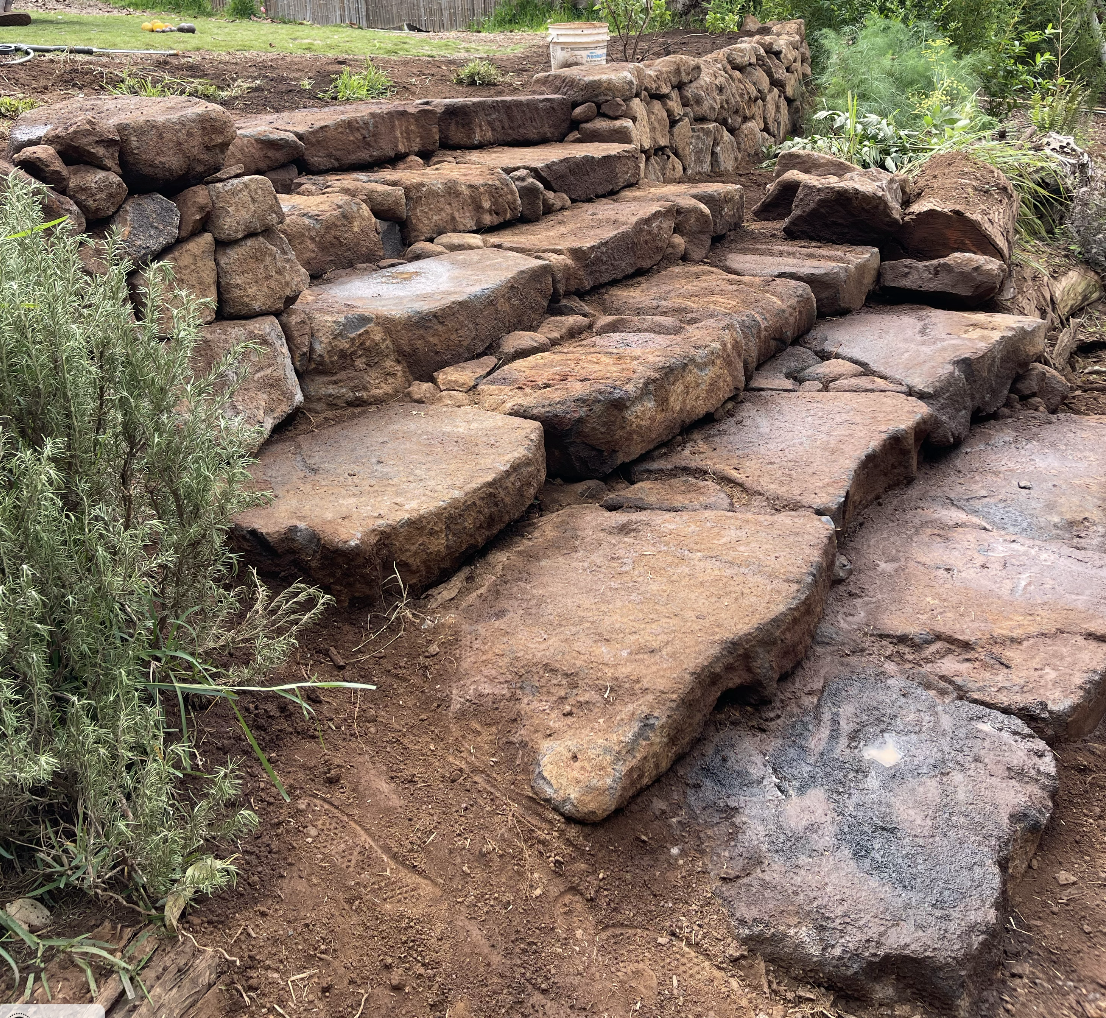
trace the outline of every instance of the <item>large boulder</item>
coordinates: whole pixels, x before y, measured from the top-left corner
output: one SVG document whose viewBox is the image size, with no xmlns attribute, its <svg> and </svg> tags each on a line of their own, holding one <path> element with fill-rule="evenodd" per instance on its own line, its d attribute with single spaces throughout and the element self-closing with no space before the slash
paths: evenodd
<svg viewBox="0 0 1106 1018">
<path fill-rule="evenodd" d="M 407 217 L 405 193 L 401 187 L 384 184 L 375 173 L 346 172 L 315 175 L 302 175 L 292 183 L 292 194 L 310 197 L 331 193 L 341 193 L 357 199 L 367 204 L 377 219 L 402 224 Z"/>
<path fill-rule="evenodd" d="M 12 126 L 8 148 L 12 154 L 32 145 L 46 144 L 56 149 L 67 163 L 84 163 L 120 174 L 132 191 L 162 190 L 171 192 L 199 182 L 222 167 L 227 150 L 237 134 L 231 116 L 220 106 L 189 97 L 110 96 L 76 99 L 37 108 L 20 115 Z"/>
<path fill-rule="evenodd" d="M 84 164 L 69 167 L 67 184 L 65 191 L 68 198 L 75 203 L 88 221 L 100 220 L 113 215 L 127 198 L 128 190 L 125 183 L 117 174 Z"/>
<path fill-rule="evenodd" d="M 198 307 L 199 319 L 204 325 L 212 322 L 216 316 L 217 293 L 217 273 L 215 259 L 215 242 L 211 235 L 205 232 L 172 245 L 158 257 L 172 268 L 173 278 L 167 285 L 161 304 L 159 333 L 166 336 L 172 334 L 173 312 L 182 308 L 183 300 L 174 292 L 181 290 L 205 302 Z M 138 270 L 128 280 L 138 312 L 143 314 L 146 304 L 146 271 Z"/>
<path fill-rule="evenodd" d="M 574 66 L 534 75 L 534 85 L 553 93 L 565 96 L 573 107 L 589 102 L 600 104 L 611 99 L 630 100 L 640 93 L 644 84 L 645 72 L 641 64 L 621 63 L 609 63 L 604 65 Z"/>
<path fill-rule="evenodd" d="M 1015 377 L 1043 353 L 1046 322 L 1028 317 L 948 311 L 916 306 L 903 306 L 885 309 L 867 309 L 844 318 L 818 322 L 803 343 L 823 357 L 833 356 L 854 362 L 869 373 L 908 387 L 910 393 L 925 402 L 934 413 L 934 422 L 928 438 L 935 445 L 952 445 L 967 436 L 973 412 L 989 413 L 1001 406 Z"/>
<path fill-rule="evenodd" d="M 275 228 L 226 244 L 217 244 L 215 256 L 218 274 L 219 312 L 225 318 L 250 318 L 281 313 L 294 302 L 310 281 L 309 273 L 299 264 L 287 240 Z"/>
<path fill-rule="evenodd" d="M 443 148 L 476 148 L 500 145 L 532 145 L 547 142 L 561 142 L 570 131 L 572 103 L 562 95 L 528 96 L 442 99 L 432 103 L 438 114 L 439 145 Z"/>
<path fill-rule="evenodd" d="M 380 408 L 329 426 L 267 443 L 253 472 L 257 485 L 273 490 L 273 503 L 237 516 L 231 540 L 250 562 L 267 571 L 307 576 L 343 595 L 363 595 L 380 600 L 393 574 L 416 592 L 448 573 L 529 507 L 545 477 L 541 429 L 534 423 L 471 409 L 423 406 L 414 414 L 410 404 Z"/>
<path fill-rule="evenodd" d="M 789 171 L 797 171 L 805 174 L 819 176 L 844 176 L 861 168 L 845 160 L 827 154 L 811 151 L 794 150 L 779 153 L 772 178 L 777 179 Z"/>
<path fill-rule="evenodd" d="M 372 175 L 374 182 L 401 189 L 405 197 L 406 218 L 403 224 L 403 239 L 408 245 L 431 239 L 443 233 L 466 233 L 485 229 L 518 218 L 521 210 L 519 194 L 512 180 L 501 170 L 484 166 L 444 163 L 433 167 L 423 169 L 383 171 Z"/>
<path fill-rule="evenodd" d="M 178 237 L 180 214 L 178 208 L 173 202 L 158 194 L 130 195 L 122 204 L 106 225 L 99 228 L 96 235 L 103 236 L 112 233 L 117 235 L 118 251 L 136 265 L 142 265 L 174 243 Z"/>
<path fill-rule="evenodd" d="M 809 512 L 760 515 L 722 511 L 610 513 L 597 506 L 573 506 L 544 517 L 535 526 L 505 542 L 480 563 L 454 603 L 463 631 L 453 695 L 458 710 L 487 709 L 496 713 L 530 769 L 533 792 L 564 815 L 587 823 L 602 820 L 662 774 L 694 741 L 722 690 L 745 687 L 756 696 L 771 692 L 778 677 L 801 659 L 812 637 L 829 584 L 835 550 L 833 527 Z"/>
<path fill-rule="evenodd" d="M 308 361 L 300 368 L 308 406 L 325 409 L 385 402 L 403 392 L 415 380 L 429 382 L 436 370 L 474 358 L 501 337 L 517 330 L 532 330 L 541 322 L 552 291 L 551 271 L 548 263 L 509 252 L 480 249 L 454 252 L 381 271 L 353 273 L 337 281 L 315 286 L 302 295 L 293 315 L 285 315 L 285 330 L 299 337 L 289 344 L 305 352 Z"/>
<path fill-rule="evenodd" d="M 934 260 L 959 252 L 981 255 L 1009 264 L 1014 242 L 1019 201 L 1011 184 L 998 169 L 956 152 L 937 155 L 927 160 L 911 183 L 908 207 L 896 239 L 908 256 L 920 260 Z"/>
<path fill-rule="evenodd" d="M 744 214 L 744 190 L 741 185 L 728 183 L 687 181 L 660 183 L 643 181 L 636 186 L 624 189 L 615 196 L 615 200 L 640 201 L 672 200 L 682 198 L 690 198 L 706 207 L 711 217 L 712 236 L 719 237 L 742 226 Z"/>
<path fill-rule="evenodd" d="M 377 220 L 362 201 L 340 194 L 335 193 L 311 197 L 297 195 L 281 196 L 279 200 L 285 219 L 278 229 L 289 243 L 299 263 L 314 277 L 331 271 L 365 263 L 377 262 L 384 258 Z"/>
<path fill-rule="evenodd" d="M 226 155 L 226 165 L 242 165 L 244 173 L 248 175 L 265 173 L 301 159 L 304 153 L 304 145 L 292 132 L 268 125 L 246 126 L 240 123 L 237 128 L 237 134 Z"/>
<path fill-rule="evenodd" d="M 675 226 L 675 209 L 668 204 L 638 203 L 595 203 L 574 205 L 565 211 L 544 217 L 539 222 L 509 226 L 486 236 L 487 246 L 534 256 L 551 255 L 562 260 L 554 263 L 561 270 L 560 289 L 562 293 L 579 293 L 656 265 L 664 255 Z"/>
<path fill-rule="evenodd" d="M 239 356 L 236 363 L 219 378 L 220 383 L 235 390 L 226 408 L 226 416 L 257 430 L 252 452 L 261 448 L 275 426 L 302 404 L 303 398 L 280 325 L 274 317 L 266 316 L 247 320 L 218 322 L 201 329 L 192 358 L 193 373 L 205 376 L 235 349 L 254 348 Z M 194 243 L 198 238 L 184 243 Z"/>
<path fill-rule="evenodd" d="M 437 111 L 429 105 L 365 101 L 339 104 L 331 107 L 307 109 L 239 118 L 237 127 L 248 132 L 258 128 L 277 129 L 291 133 L 303 144 L 304 152 L 296 161 L 306 173 L 322 173 L 332 170 L 371 166 L 409 155 L 435 152 L 438 147 Z"/>
<path fill-rule="evenodd" d="M 499 168 L 508 173 L 527 168 L 549 191 L 566 194 L 573 202 L 591 200 L 636 183 L 642 178 L 638 149 L 634 145 L 591 143 L 550 143 L 536 146 L 497 146 L 457 154 L 466 162 Z"/>
<path fill-rule="evenodd" d="M 930 424 L 930 412 L 920 400 L 893 393 L 800 392 L 749 392 L 731 416 L 682 435 L 632 468 L 635 481 L 665 476 L 694 475 L 728 481 L 752 494 L 765 496 L 775 509 L 805 508 L 832 519 L 837 527 L 845 530 L 864 510 L 893 486 L 909 483 L 916 475 L 918 452 Z"/>
<path fill-rule="evenodd" d="M 878 244 L 895 231 L 902 222 L 901 188 L 896 178 L 881 170 L 854 171 L 842 177 L 817 176 L 805 180 L 799 187 L 783 229 L 787 237 L 846 244 Z"/>
</svg>

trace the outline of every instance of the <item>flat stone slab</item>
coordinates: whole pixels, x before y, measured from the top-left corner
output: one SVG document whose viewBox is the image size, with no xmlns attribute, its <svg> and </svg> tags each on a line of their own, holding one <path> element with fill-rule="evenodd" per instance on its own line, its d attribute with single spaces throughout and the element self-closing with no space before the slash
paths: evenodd
<svg viewBox="0 0 1106 1018">
<path fill-rule="evenodd" d="M 1022 718 L 1045 741 L 1077 739 L 1093 731 L 1106 712 L 1106 520 L 1100 492 L 1106 464 L 1106 426 L 1099 420 L 1065 416 L 1035 427 L 1015 419 L 981 425 L 961 448 L 924 471 L 912 487 L 888 497 L 880 514 L 860 529 L 846 551 L 854 566 L 848 596 L 826 612 L 826 640 L 857 650 L 867 640 L 880 640 L 881 657 L 924 674 L 957 695 Z"/>
<path fill-rule="evenodd" d="M 836 548 L 832 526 L 810 513 L 761 515 L 726 512 L 668 512 L 610 513 L 596 506 L 573 506 L 543 518 L 526 533 L 510 539 L 479 562 L 456 609 L 463 629 L 453 694 L 454 710 L 461 714 L 471 702 L 494 706 L 517 727 L 516 741 L 524 761 L 531 760 L 533 792 L 569 818 L 592 822 L 603 819 L 663 773 L 692 743 L 721 691 L 745 685 L 765 692 L 804 654 L 822 607 Z"/>
<path fill-rule="evenodd" d="M 533 256 L 544 255 L 561 256 L 554 269 L 562 274 L 562 293 L 580 293 L 656 265 L 664 255 L 676 221 L 676 211 L 668 205 L 651 203 L 598 203 L 571 206 L 564 211 L 543 217 L 540 221 L 509 226 L 486 235 L 486 246 Z"/>
<path fill-rule="evenodd" d="M 366 176 L 367 182 L 402 188 L 405 196 L 406 216 L 402 229 L 404 242 L 410 244 L 432 239 L 444 233 L 465 233 L 489 228 L 518 218 L 521 210 L 519 195 L 515 186 L 503 171 L 490 167 L 446 163 L 424 169 L 383 171 Z"/>
<path fill-rule="evenodd" d="M 433 153 L 438 147 L 438 111 L 431 106 L 406 103 L 385 103 L 377 101 L 361 101 L 325 107 L 246 116 L 237 119 L 238 129 L 248 130 L 268 128 L 289 132 L 303 144 L 303 153 L 298 160 L 303 170 L 312 174 L 374 165 L 412 154 Z"/>
<path fill-rule="evenodd" d="M 732 233 L 714 245 L 707 260 L 709 264 L 740 276 L 757 276 L 798 280 L 810 286 L 816 300 L 819 317 L 836 316 L 860 309 L 878 280 L 880 262 L 878 248 L 767 239 L 750 229 Z"/>
<path fill-rule="evenodd" d="M 619 283 L 588 295 L 587 303 L 604 315 L 629 315 L 669 317 L 690 325 L 712 318 L 723 318 L 742 336 L 745 379 L 750 378 L 758 365 L 779 353 L 813 326 L 816 312 L 813 294 L 806 284 L 790 280 L 738 277 L 711 267 L 683 263 L 659 272 Z"/>
<path fill-rule="evenodd" d="M 667 814 L 670 829 L 685 831 L 707 859 L 715 893 L 725 904 L 738 939 L 767 959 L 858 995 L 889 1001 L 917 995 L 946 1015 L 980 1015 L 975 999 L 999 967 L 1009 887 L 1023 873 L 1051 813 L 1058 786 L 1054 756 L 1020 721 L 971 703 L 941 700 L 915 684 L 875 669 L 831 678 L 819 695 L 804 699 L 772 720 L 755 711 L 728 711 L 660 788 L 657 799 L 686 787 L 684 806 Z"/>
<path fill-rule="evenodd" d="M 507 145 L 533 145 L 562 140 L 570 131 L 572 103 L 565 97 L 558 95 L 534 96 L 522 96 L 442 99 L 431 103 L 438 113 L 439 144 L 443 148 L 472 148 Z"/>
<path fill-rule="evenodd" d="M 744 188 L 737 184 L 709 182 L 688 182 L 657 183 L 643 179 L 639 184 L 618 193 L 617 200 L 646 201 L 661 199 L 689 198 L 698 201 L 709 210 L 712 220 L 712 234 L 718 237 L 741 227 L 744 217 Z"/>
<path fill-rule="evenodd" d="M 306 576 L 344 595 L 381 596 L 384 584 L 396 569 L 405 584 L 418 591 L 452 570 L 529 507 L 545 478 L 542 429 L 530 422 L 471 409 L 400 404 L 371 411 L 358 418 L 265 444 L 253 472 L 257 485 L 275 492 L 272 504 L 240 514 L 235 520 L 231 542 L 250 562 L 267 571 Z"/>
<path fill-rule="evenodd" d="M 571 480 L 600 477 L 676 435 L 680 430 L 718 407 L 743 386 L 742 344 L 740 335 L 723 321 L 715 318 L 671 336 L 631 330 L 630 318 L 624 332 L 609 333 L 556 347 L 551 351 L 518 360 L 485 378 L 476 389 L 478 404 L 485 409 L 540 421 L 545 431 L 549 474 Z"/>
<path fill-rule="evenodd" d="M 926 402 L 936 417 L 928 438 L 935 445 L 952 445 L 967 436 L 973 412 L 989 413 L 1001 406 L 1015 377 L 1043 352 L 1047 323 L 1030 317 L 948 311 L 919 306 L 904 306 L 885 309 L 867 309 L 844 318 L 819 322 L 802 342 L 821 356 L 834 356 L 855 362 L 871 374 L 908 387 L 911 394 Z"/>
<path fill-rule="evenodd" d="M 517 330 L 532 330 L 541 322 L 552 291 L 549 264 L 508 251 L 477 250 L 452 253 L 380 271 L 359 273 L 306 290 L 284 320 L 302 333 L 297 345 L 311 352 L 301 380 L 308 407 L 334 407 L 384 402 L 404 391 L 414 379 L 430 382 L 436 370 L 472 359 L 500 337 Z"/>
<path fill-rule="evenodd" d="M 774 507 L 785 509 L 806 508 L 829 518 L 842 529 L 891 487 L 908 483 L 916 476 L 918 452 L 932 417 L 922 401 L 893 393 L 748 392 L 731 416 L 686 433 L 634 466 L 632 476 L 636 481 L 687 474 L 729 481 L 754 494 L 766 496 Z"/>
<path fill-rule="evenodd" d="M 639 152 L 636 146 L 606 143 L 568 143 L 558 142 L 532 146 L 495 146 L 462 153 L 458 156 L 466 162 L 498 168 L 508 173 L 520 169 L 528 169 L 549 191 L 566 193 L 573 202 L 588 201 L 637 183 L 641 176 Z"/>
<path fill-rule="evenodd" d="M 952 307 L 976 307 L 998 294 L 1007 276 L 1007 267 L 1004 262 L 982 255 L 964 252 L 957 252 L 941 258 L 925 261 L 906 259 L 884 262 L 880 269 L 880 286 L 892 293 L 907 293 L 916 301 L 930 301 Z"/>
<path fill-rule="evenodd" d="M 677 476 L 653 478 L 610 493 L 600 503 L 604 509 L 637 511 L 649 509 L 680 512 L 698 510 L 713 510 L 728 511 L 733 509 L 732 500 L 722 487 L 712 481 L 690 477 Z"/>
</svg>

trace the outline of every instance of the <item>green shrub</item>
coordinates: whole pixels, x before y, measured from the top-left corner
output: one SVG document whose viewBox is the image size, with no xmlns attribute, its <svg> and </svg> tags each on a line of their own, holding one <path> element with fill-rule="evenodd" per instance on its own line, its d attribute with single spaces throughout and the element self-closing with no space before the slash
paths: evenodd
<svg viewBox="0 0 1106 1018">
<path fill-rule="evenodd" d="M 662 31 L 672 23 L 673 17 L 667 7 L 666 0 L 599 0 L 596 9 L 601 18 L 607 22 L 611 34 L 615 37 L 622 61 L 633 62 L 637 60 L 644 34 Z"/>
<path fill-rule="evenodd" d="M 77 238 L 43 229 L 36 191 L 13 176 L 0 200 L 0 808 L 0 862 L 24 886 L 74 886 L 96 893 L 112 890 L 150 909 L 177 887 L 177 898 L 224 884 L 233 872 L 210 856 L 210 841 L 232 838 L 257 822 L 253 814 L 238 807 L 234 766 L 204 765 L 192 742 L 191 706 L 218 694 L 230 700 L 285 656 L 301 627 L 316 616 L 325 600 L 317 590 L 297 585 L 273 599 L 251 573 L 242 578 L 225 542 L 233 515 L 265 500 L 248 489 L 252 429 L 226 417 L 227 379 L 242 351 L 233 351 L 205 377 L 193 377 L 190 363 L 197 332 L 197 301 L 180 291 L 170 338 L 159 338 L 159 310 L 170 278 L 164 264 L 148 269 L 148 313 L 135 321 L 128 289 L 128 264 L 108 248 L 104 273 L 88 274 L 83 267 Z"/>
<path fill-rule="evenodd" d="M 366 59 L 365 71 L 355 73 L 345 66 L 340 74 L 332 79 L 331 87 L 319 96 L 325 98 L 346 101 L 387 98 L 395 92 L 394 84 L 388 75 L 374 65 L 370 59 Z"/>
<path fill-rule="evenodd" d="M 228 0 L 224 9 L 225 17 L 246 20 L 255 17 L 259 17 L 261 13 L 260 6 L 256 0 Z"/>
<path fill-rule="evenodd" d="M 493 13 L 471 25 L 472 31 L 489 32 L 502 32 L 515 31 L 538 32 L 544 31 L 549 23 L 595 20 L 596 14 L 590 7 L 578 8 L 566 0 L 558 5 L 544 0 L 505 0 L 496 6 Z"/>
<path fill-rule="evenodd" d="M 901 129 L 918 128 L 924 115 L 936 105 L 954 107 L 969 101 L 979 88 L 978 57 L 960 58 L 947 41 L 935 35 L 931 26 L 921 23 L 912 26 L 871 15 L 853 41 L 841 34 L 827 31 L 820 36 L 826 61 L 817 82 L 825 105 L 834 110 L 845 110 L 850 94 L 855 96 L 859 112 L 895 121 Z"/>
<path fill-rule="evenodd" d="M 498 66 L 485 59 L 475 59 L 465 64 L 456 71 L 452 77 L 454 83 L 476 86 L 494 85 L 500 83 L 504 77 Z"/>
</svg>

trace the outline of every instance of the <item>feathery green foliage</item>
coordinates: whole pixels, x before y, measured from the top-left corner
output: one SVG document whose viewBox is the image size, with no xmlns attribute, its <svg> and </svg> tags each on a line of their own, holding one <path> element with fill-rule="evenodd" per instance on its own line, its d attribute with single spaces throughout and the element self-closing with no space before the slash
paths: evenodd
<svg viewBox="0 0 1106 1018">
<path fill-rule="evenodd" d="M 366 59 L 365 69 L 360 72 L 354 72 L 346 66 L 339 75 L 334 77 L 330 89 L 320 94 L 321 98 L 335 99 L 339 101 L 347 101 L 388 98 L 396 91 L 394 84 L 386 72 L 376 67 L 370 59 Z"/>
<path fill-rule="evenodd" d="M 82 267 L 79 238 L 43 229 L 36 190 L 13 176 L 0 200 L 0 848 L 4 864 L 36 888 L 74 886 L 96 893 L 110 888 L 149 908 L 167 896 L 189 869 L 209 858 L 208 842 L 233 837 L 257 823 L 253 814 L 234 805 L 239 790 L 232 766 L 205 768 L 190 737 L 189 710 L 196 694 L 228 696 L 283 658 L 326 600 L 317 590 L 298 585 L 273 598 L 252 574 L 241 578 L 225 540 L 234 514 L 265 501 L 246 487 L 254 430 L 226 416 L 233 366 L 244 350 L 232 351 L 204 377 L 193 377 L 190 364 L 198 326 L 197 301 L 178 290 L 171 337 L 159 338 L 159 310 L 171 278 L 164 264 L 147 269 L 147 314 L 135 321 L 127 285 L 128 265 L 109 243 L 106 273 L 89 275 Z M 193 868 L 187 890 L 211 890 L 232 875 L 223 866 Z"/>
<path fill-rule="evenodd" d="M 503 73 L 496 65 L 487 59 L 478 58 L 468 62 L 459 68 L 451 78 L 455 83 L 476 86 L 496 85 L 503 80 Z"/>
</svg>

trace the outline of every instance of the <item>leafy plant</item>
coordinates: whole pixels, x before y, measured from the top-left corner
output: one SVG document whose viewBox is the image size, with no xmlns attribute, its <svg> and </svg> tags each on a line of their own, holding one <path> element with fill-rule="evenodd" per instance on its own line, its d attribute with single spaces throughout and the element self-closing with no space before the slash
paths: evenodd
<svg viewBox="0 0 1106 1018">
<path fill-rule="evenodd" d="M 618 39 L 623 60 L 629 62 L 637 61 L 643 37 L 646 33 L 656 33 L 668 27 L 673 22 L 673 14 L 667 9 L 666 0 L 599 0 L 595 7 L 600 16 L 608 22 L 609 29 Z"/>
<path fill-rule="evenodd" d="M 0 96 L 0 119 L 14 119 L 24 112 L 38 106 L 39 102 L 35 98 L 18 94 L 14 96 Z"/>
<path fill-rule="evenodd" d="M 239 789 L 234 765 L 205 766 L 194 745 L 190 715 L 194 702 L 222 696 L 238 715 L 237 698 L 285 656 L 328 599 L 300 583 L 273 597 L 251 572 L 241 577 L 225 538 L 235 514 L 266 499 L 249 489 L 248 454 L 256 432 L 224 413 L 234 389 L 227 381 L 244 349 L 232 351 L 206 375 L 194 376 L 191 363 L 198 327 L 197 301 L 185 291 L 174 291 L 171 337 L 160 338 L 162 305 L 170 287 L 169 269 L 156 264 L 146 269 L 146 312 L 136 319 L 127 287 L 129 265 L 108 241 L 102 274 L 85 273 L 78 238 L 43 227 L 38 188 L 12 176 L 0 201 L 0 847 L 7 878 L 35 888 L 35 894 L 66 887 L 122 895 L 149 912 L 183 881 L 193 893 L 218 887 L 228 873 L 211 861 L 210 843 L 235 837 L 257 824 L 254 814 L 235 805 Z M 299 701 L 300 682 L 274 691 Z"/>
<path fill-rule="evenodd" d="M 106 92 L 118 95 L 131 95 L 151 97 L 176 96 L 192 96 L 206 98 L 214 98 L 219 96 L 219 89 L 208 81 L 179 79 L 168 76 L 163 76 L 156 78 L 152 75 L 142 76 L 131 72 L 130 68 L 125 68 L 118 82 L 109 82 L 105 77 L 103 87 Z"/>
<path fill-rule="evenodd" d="M 496 85 L 502 81 L 503 75 L 499 68 L 489 60 L 477 58 L 470 61 L 459 68 L 451 78 L 455 83 L 476 86 Z"/>
<path fill-rule="evenodd" d="M 375 66 L 370 59 L 366 59 L 365 71 L 353 72 L 349 67 L 345 67 L 340 74 L 332 79 L 331 87 L 320 95 L 320 97 L 342 101 L 381 99 L 391 96 L 395 91 L 394 83 L 386 73 Z"/>
<path fill-rule="evenodd" d="M 247 20 L 251 18 L 261 16 L 260 6 L 256 0 L 228 0 L 224 9 L 224 13 L 226 17 Z"/>
</svg>

